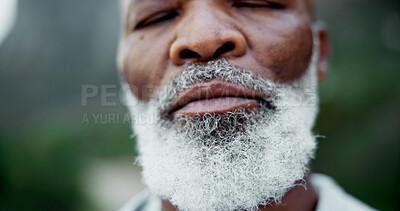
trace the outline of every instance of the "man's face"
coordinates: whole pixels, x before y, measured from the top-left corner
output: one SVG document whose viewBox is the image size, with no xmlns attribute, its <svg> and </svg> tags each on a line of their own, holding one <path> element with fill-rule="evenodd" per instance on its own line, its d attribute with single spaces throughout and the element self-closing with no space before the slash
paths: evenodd
<svg viewBox="0 0 400 211">
<path fill-rule="evenodd" d="M 120 48 L 120 65 L 126 84 L 131 88 L 126 97 L 129 102 L 140 102 L 135 106 L 129 107 L 134 119 L 133 128 L 138 137 L 139 163 L 143 168 L 144 183 L 156 194 L 184 210 L 221 210 L 254 209 L 258 206 L 280 201 L 286 192 L 303 179 L 308 170 L 307 166 L 314 153 L 316 142 L 311 130 L 317 113 L 317 82 L 320 78 L 321 54 L 321 36 L 313 36 L 309 2 L 294 0 L 249 1 L 215 0 L 170 1 L 166 0 L 133 0 L 126 5 L 126 24 Z"/>
<path fill-rule="evenodd" d="M 298 79 L 305 73 L 311 57 L 313 44 L 310 9 L 309 5 L 302 0 L 154 0 L 133 0 L 126 4 L 125 23 L 120 56 L 123 76 L 139 99 L 146 101 L 154 97 L 158 90 L 169 82 L 172 77 L 183 70 L 183 65 L 187 62 L 205 62 L 223 57 L 243 68 L 249 69 L 256 75 L 281 83 L 289 82 Z"/>
</svg>

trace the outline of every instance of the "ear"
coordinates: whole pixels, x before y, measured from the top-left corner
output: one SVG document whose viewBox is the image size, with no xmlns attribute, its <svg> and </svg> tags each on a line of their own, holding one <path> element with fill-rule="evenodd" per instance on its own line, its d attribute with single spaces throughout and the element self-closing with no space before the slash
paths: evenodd
<svg viewBox="0 0 400 211">
<path fill-rule="evenodd" d="M 324 23 L 320 22 L 316 22 L 312 24 L 312 26 L 313 32 L 316 40 L 319 44 L 317 50 L 319 51 L 318 54 L 317 68 L 318 76 L 319 83 L 321 83 L 325 80 L 327 75 L 330 56 L 330 49 L 328 32 Z"/>
</svg>

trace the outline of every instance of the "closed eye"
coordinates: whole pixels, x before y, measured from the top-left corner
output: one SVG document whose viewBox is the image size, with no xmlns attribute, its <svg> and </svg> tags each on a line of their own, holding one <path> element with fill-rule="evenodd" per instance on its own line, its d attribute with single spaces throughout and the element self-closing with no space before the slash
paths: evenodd
<svg viewBox="0 0 400 211">
<path fill-rule="evenodd" d="M 240 8 L 245 7 L 249 8 L 266 7 L 276 9 L 283 9 L 284 7 L 284 6 L 278 3 L 270 1 L 262 0 L 236 0 L 238 1 L 234 1 L 232 5 L 234 7 Z"/>
<path fill-rule="evenodd" d="M 141 21 L 136 25 L 134 29 L 140 29 L 149 26 L 154 25 L 158 23 L 172 19 L 178 16 L 180 14 L 176 11 L 175 10 L 171 11 L 166 11 L 158 13 L 155 14 L 148 17 Z"/>
</svg>

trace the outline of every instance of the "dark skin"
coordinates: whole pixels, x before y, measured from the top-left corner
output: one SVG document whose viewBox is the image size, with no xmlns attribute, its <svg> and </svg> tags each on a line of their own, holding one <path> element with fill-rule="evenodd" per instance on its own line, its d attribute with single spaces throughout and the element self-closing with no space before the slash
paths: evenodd
<svg viewBox="0 0 400 211">
<path fill-rule="evenodd" d="M 159 89 L 166 85 L 173 77 L 183 71 L 185 62 L 191 62 L 204 64 L 215 59 L 224 58 L 243 68 L 253 72 L 254 74 L 279 83 L 289 83 L 302 77 L 306 71 L 310 61 L 313 49 L 313 35 L 319 41 L 318 74 L 319 81 L 323 81 L 326 75 L 329 53 L 328 39 L 326 30 L 320 25 L 313 23 L 313 14 L 310 0 L 126 0 L 124 7 L 124 30 L 121 40 L 119 56 L 119 63 L 124 79 L 130 86 L 133 93 L 142 101 L 147 101 L 155 97 Z M 263 210 L 314 210 L 317 200 L 316 194 L 306 176 L 307 190 L 300 186 L 296 186 L 285 195 L 282 205 L 273 205 L 259 208 Z M 163 201 L 163 210 L 175 210 L 174 206 L 167 201 Z"/>
</svg>

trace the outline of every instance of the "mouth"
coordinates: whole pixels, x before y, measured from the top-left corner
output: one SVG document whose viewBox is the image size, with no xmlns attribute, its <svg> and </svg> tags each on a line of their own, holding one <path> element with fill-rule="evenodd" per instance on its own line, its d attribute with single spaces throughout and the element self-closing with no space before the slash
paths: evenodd
<svg viewBox="0 0 400 211">
<path fill-rule="evenodd" d="M 266 95 L 258 91 L 249 89 L 243 86 L 216 80 L 205 83 L 201 83 L 195 85 L 178 96 L 168 109 L 165 111 L 163 116 L 172 119 L 178 116 L 191 115 L 218 114 L 233 112 L 239 109 L 243 109 L 246 111 L 256 111 L 263 107 L 273 109 L 270 99 L 271 96 Z"/>
</svg>

